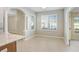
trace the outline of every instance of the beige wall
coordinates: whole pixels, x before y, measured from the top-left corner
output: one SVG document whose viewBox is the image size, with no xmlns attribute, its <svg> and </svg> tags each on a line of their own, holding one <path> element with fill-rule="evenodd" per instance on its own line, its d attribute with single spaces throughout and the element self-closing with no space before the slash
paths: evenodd
<svg viewBox="0 0 79 59">
<path fill-rule="evenodd" d="M 79 33 L 75 33 L 74 28 L 74 22 L 73 17 L 75 16 L 79 16 L 79 12 L 75 12 L 71 13 L 71 39 L 79 39 Z"/>
<path fill-rule="evenodd" d="M 25 26 L 23 25 L 25 21 L 22 19 L 26 17 L 26 24 L 25 24 L 27 28 L 26 28 L 26 30 L 25 30 L 25 35 L 26 35 L 26 37 L 29 37 L 32 36 L 32 34 L 34 34 L 36 30 L 36 15 L 35 12 L 32 11 L 33 11 L 27 8 L 18 8 L 24 11 L 25 12 L 25 17 L 24 16 L 23 13 L 21 13 L 20 11 L 17 11 L 17 13 L 19 13 L 19 15 L 16 14 L 15 17 L 14 16 L 11 16 L 11 17 L 9 16 L 9 20 L 11 20 L 12 19 L 13 21 L 10 21 L 11 24 L 12 24 L 12 25 L 9 26 L 9 28 L 10 29 L 9 32 L 11 32 L 11 33 L 17 33 L 24 29 L 23 27 Z M 34 16 L 35 17 L 35 29 L 34 30 L 31 30 L 28 27 L 29 24 L 28 24 L 28 21 L 30 20 L 30 16 Z M 19 29 L 15 31 L 11 29 L 11 26 L 13 26 L 15 28 L 15 25 L 13 25 L 13 23 L 18 23 L 18 24 L 16 24 L 16 28 Z M 13 11 L 10 11 L 11 14 L 15 13 Z M 17 17 L 20 17 L 18 18 L 19 19 L 18 22 L 14 22 L 17 21 Z M 19 27 L 17 28 L 17 26 Z M 21 24 L 22 21 L 22 24 Z M 23 27 L 20 26 L 23 26 Z M 19 26 L 19 25 L 21 25 Z M 20 12 L 20 13 L 19 13 Z M 16 15 L 17 15 L 17 16 Z M 22 15 L 22 16 L 21 16 Z M 14 19 L 14 20 L 13 19 Z M 19 23 L 18 23 L 19 22 Z M 23 31 L 22 32 L 23 32 Z"/>
<path fill-rule="evenodd" d="M 53 10 L 55 11 L 50 11 L 37 13 L 37 29 L 36 33 L 42 35 L 57 36 L 58 37 L 64 37 L 64 10 Z M 57 14 L 57 21 L 58 25 L 57 26 L 57 30 L 55 31 L 44 31 L 40 28 L 41 26 L 41 15 L 49 15 L 50 14 Z"/>
<path fill-rule="evenodd" d="M 16 16 L 10 16 L 9 14 L 8 19 L 8 29 L 9 33 L 16 33 L 16 27 L 17 21 Z"/>
<path fill-rule="evenodd" d="M 17 10 L 17 33 L 19 34 L 23 34 L 24 33 L 25 23 L 25 14 L 19 10 Z"/>
<path fill-rule="evenodd" d="M 19 10 L 15 10 L 17 11 L 15 15 L 9 16 L 8 17 L 8 27 L 9 25 L 8 30 L 10 33 L 22 34 L 23 35 L 24 30 L 25 26 L 24 28 L 25 22 L 25 18 L 24 20 L 25 16 L 24 13 Z"/>
<path fill-rule="evenodd" d="M 3 14 L 3 8 L 0 7 L 0 33 L 4 32 L 4 25 Z"/>
</svg>

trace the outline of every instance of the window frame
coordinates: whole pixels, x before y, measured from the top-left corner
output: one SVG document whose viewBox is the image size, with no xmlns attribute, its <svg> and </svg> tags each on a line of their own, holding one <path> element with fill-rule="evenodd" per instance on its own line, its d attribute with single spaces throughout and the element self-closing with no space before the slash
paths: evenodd
<svg viewBox="0 0 79 59">
<path fill-rule="evenodd" d="M 47 15 L 41 15 L 41 25 L 40 26 L 41 30 L 46 31 L 56 31 L 58 27 L 58 18 L 57 14 L 51 14 Z M 55 19 L 56 23 L 56 30 L 52 29 L 52 30 L 48 28 L 49 29 L 45 29 L 41 28 L 42 22 L 42 17 L 45 17 L 43 16 L 47 16 L 47 18 L 50 16 L 56 16 L 56 21 Z M 49 19 L 48 18 L 48 20 L 49 20 Z"/>
<path fill-rule="evenodd" d="M 30 21 L 31 22 L 32 22 L 34 27 L 29 29 L 33 30 L 35 29 L 35 22 L 34 24 L 35 20 L 35 19 L 33 15 L 29 17 L 31 18 Z M 31 23 L 30 26 L 32 27 Z"/>
<path fill-rule="evenodd" d="M 79 31 L 79 30 L 75 29 L 75 25 L 73 24 L 74 28 L 74 31 Z M 75 23 L 75 17 L 79 17 L 79 16 L 74 16 L 74 18 L 73 23 Z"/>
</svg>

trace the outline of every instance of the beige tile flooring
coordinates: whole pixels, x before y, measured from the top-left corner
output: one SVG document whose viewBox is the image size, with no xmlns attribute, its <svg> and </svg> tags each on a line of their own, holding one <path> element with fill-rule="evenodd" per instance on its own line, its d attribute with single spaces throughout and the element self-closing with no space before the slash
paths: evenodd
<svg viewBox="0 0 79 59">
<path fill-rule="evenodd" d="M 70 46 L 66 46 L 64 42 L 64 39 L 52 38 L 38 37 L 33 38 L 28 40 L 21 41 L 23 42 L 19 45 L 18 43 L 19 47 L 20 48 L 21 48 L 20 52 L 75 52 L 79 51 L 79 41 L 71 41 Z"/>
</svg>

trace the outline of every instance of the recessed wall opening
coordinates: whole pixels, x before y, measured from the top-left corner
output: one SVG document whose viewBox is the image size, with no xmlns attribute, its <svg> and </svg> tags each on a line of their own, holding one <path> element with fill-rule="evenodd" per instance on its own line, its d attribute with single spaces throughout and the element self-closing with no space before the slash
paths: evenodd
<svg viewBox="0 0 79 59">
<path fill-rule="evenodd" d="M 8 15 L 8 32 L 10 33 L 22 35 L 24 34 L 25 24 L 25 16 L 24 12 L 18 9 L 11 9 L 8 13 L 7 17 Z"/>
<path fill-rule="evenodd" d="M 79 7 L 76 7 L 72 9 L 70 13 L 70 20 L 69 18 L 70 22 L 70 30 L 71 40 L 79 40 Z"/>
</svg>

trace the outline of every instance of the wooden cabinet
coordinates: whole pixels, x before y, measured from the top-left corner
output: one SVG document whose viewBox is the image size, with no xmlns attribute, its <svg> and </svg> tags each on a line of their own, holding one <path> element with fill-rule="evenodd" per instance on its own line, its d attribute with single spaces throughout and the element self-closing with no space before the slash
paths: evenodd
<svg viewBox="0 0 79 59">
<path fill-rule="evenodd" d="M 16 42 L 11 42 L 13 43 L 10 43 L 0 47 L 0 51 L 6 48 L 7 48 L 7 52 L 16 52 Z"/>
</svg>

